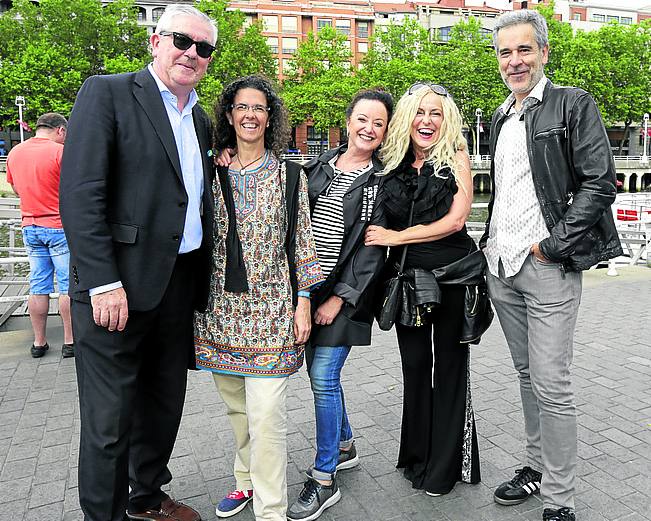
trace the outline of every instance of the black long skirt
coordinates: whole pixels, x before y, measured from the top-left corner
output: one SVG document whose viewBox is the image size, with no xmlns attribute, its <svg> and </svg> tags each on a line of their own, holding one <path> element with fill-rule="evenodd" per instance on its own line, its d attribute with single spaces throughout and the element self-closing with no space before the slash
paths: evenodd
<svg viewBox="0 0 651 521">
<path fill-rule="evenodd" d="M 442 286 L 442 304 L 434 310 L 433 324 L 419 327 L 396 326 L 398 342 L 401 355 L 404 387 L 402 426 L 400 448 L 397 467 L 404 469 L 404 476 L 410 480 L 415 488 L 438 494 L 445 494 L 451 491 L 457 482 L 478 483 L 480 479 L 479 454 L 471 397 L 469 347 L 459 342 L 463 312 L 464 286 Z"/>
</svg>

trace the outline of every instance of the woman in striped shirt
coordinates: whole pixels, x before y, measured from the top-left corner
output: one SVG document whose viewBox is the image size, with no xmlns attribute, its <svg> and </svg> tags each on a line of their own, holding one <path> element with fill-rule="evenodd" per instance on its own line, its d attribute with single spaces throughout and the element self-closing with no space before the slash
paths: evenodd
<svg viewBox="0 0 651 521">
<path fill-rule="evenodd" d="M 353 441 L 353 436 L 346 412 L 340 374 L 352 345 L 369 345 L 371 340 L 372 311 L 370 287 L 384 264 L 385 248 L 364 245 L 364 232 L 369 224 L 383 225 L 384 221 L 376 203 L 380 192 L 380 179 L 376 174 L 384 168 L 375 155 L 383 140 L 393 109 L 393 101 L 389 94 L 380 90 L 364 90 L 356 95 L 346 111 L 348 143 L 323 154 L 304 166 L 308 179 L 308 190 L 313 230 L 318 258 L 326 280 L 317 291 L 312 291 L 314 322 L 307 355 L 308 368 L 315 400 L 317 451 L 314 464 L 298 498 L 288 510 L 288 519 L 306 521 L 317 519 L 325 509 L 337 502 L 341 495 L 335 480 L 336 471 L 354 467 L 359 463 Z"/>
</svg>

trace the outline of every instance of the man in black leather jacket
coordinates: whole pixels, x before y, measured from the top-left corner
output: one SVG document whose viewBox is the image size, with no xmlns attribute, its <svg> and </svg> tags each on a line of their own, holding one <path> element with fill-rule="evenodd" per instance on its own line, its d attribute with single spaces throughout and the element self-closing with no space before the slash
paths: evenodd
<svg viewBox="0 0 651 521">
<path fill-rule="evenodd" d="M 543 75 L 549 52 L 546 21 L 535 11 L 521 10 L 504 14 L 497 22 L 493 35 L 501 75 L 511 94 L 493 116 L 490 147 L 493 160 L 491 171 L 493 191 L 485 233 L 480 242 L 488 263 L 488 288 L 518 372 L 525 423 L 527 461 L 511 480 L 499 485 L 494 494 L 495 502 L 505 505 L 519 504 L 535 493 L 541 493 L 544 521 L 575 521 L 574 503 L 577 448 L 576 414 L 570 373 L 574 330 L 581 296 L 582 270 L 622 253 L 610 207 L 616 196 L 616 177 L 608 139 L 598 110 L 592 97 L 581 89 L 555 86 Z"/>
</svg>

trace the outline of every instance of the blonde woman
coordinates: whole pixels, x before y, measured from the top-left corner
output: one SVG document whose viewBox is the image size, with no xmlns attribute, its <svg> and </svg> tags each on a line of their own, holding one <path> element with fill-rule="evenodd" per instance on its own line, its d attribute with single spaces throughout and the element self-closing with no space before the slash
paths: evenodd
<svg viewBox="0 0 651 521">
<path fill-rule="evenodd" d="M 467 146 L 461 132 L 461 115 L 444 86 L 427 83 L 415 83 L 398 101 L 380 157 L 385 165 L 383 205 L 389 227 L 371 226 L 366 231 L 366 244 L 389 246 L 390 250 L 385 278 L 394 276 L 404 247 L 408 245 L 404 269 L 419 268 L 430 270 L 445 266 L 464 257 L 477 248 L 464 227 L 472 203 L 472 183 Z M 441 302 L 428 316 L 425 324 L 418 327 L 395 323 L 402 363 L 404 386 L 402 430 L 398 465 L 415 488 L 436 496 L 449 493 L 458 481 L 477 483 L 480 479 L 478 449 L 470 394 L 468 345 L 460 343 L 465 287 L 458 285 L 441 285 Z"/>
</svg>

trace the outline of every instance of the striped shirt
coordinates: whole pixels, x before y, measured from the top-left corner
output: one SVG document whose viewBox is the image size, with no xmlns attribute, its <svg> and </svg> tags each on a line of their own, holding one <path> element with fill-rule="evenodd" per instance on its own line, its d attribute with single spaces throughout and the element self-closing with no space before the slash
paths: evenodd
<svg viewBox="0 0 651 521">
<path fill-rule="evenodd" d="M 323 274 L 326 278 L 335 266 L 339 257 L 344 235 L 343 199 L 357 177 L 368 171 L 372 167 L 372 163 L 350 172 L 344 172 L 335 166 L 338 156 L 334 156 L 329 163 L 334 171 L 334 177 L 328 188 L 318 196 L 312 217 L 312 226 L 316 249 Z"/>
</svg>

